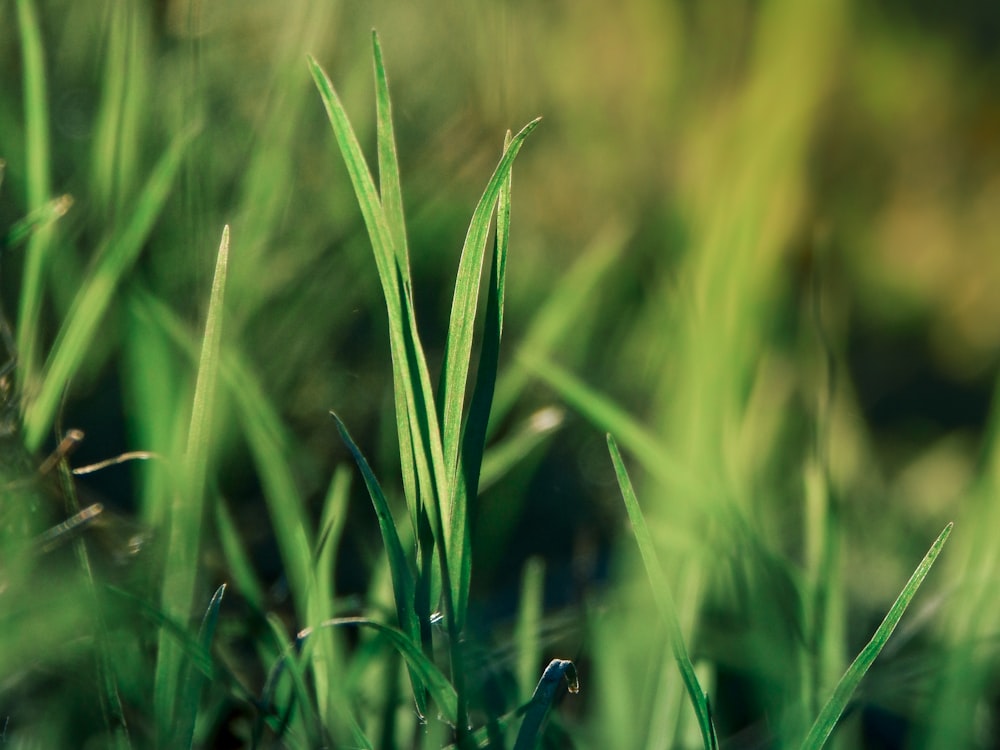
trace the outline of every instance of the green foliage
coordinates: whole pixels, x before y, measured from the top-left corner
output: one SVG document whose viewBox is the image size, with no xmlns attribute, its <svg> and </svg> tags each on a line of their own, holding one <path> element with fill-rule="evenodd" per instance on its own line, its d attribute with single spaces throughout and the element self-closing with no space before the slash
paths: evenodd
<svg viewBox="0 0 1000 750">
<path fill-rule="evenodd" d="M 920 355 L 973 395 L 987 391 L 997 349 L 996 265 L 992 144 L 978 118 L 993 75 L 943 30 L 897 25 L 894 11 L 849 0 L 738 2 L 721 15 L 709 6 L 629 0 L 610 16 L 595 3 L 563 8 L 311 4 L 79 3 L 19 0 L 0 10 L 9 64 L 0 70 L 0 308 L 4 359 L 0 366 L 0 696 L 11 746 L 614 748 L 871 745 L 870 716 L 889 712 L 920 750 L 991 747 L 997 660 L 987 647 L 1000 619 L 994 595 L 998 408 L 969 420 L 958 406 L 896 423 L 884 415 L 908 386 L 880 380 L 910 361 L 882 341 L 927 336 Z M 371 34 L 375 108 L 365 107 L 358 41 L 375 22 L 392 55 L 393 97 L 379 36 Z M 939 564 L 949 522 L 864 647 L 928 535 L 958 513 L 960 534 Z M 98 498 L 71 466 L 121 454 L 97 475 Z M 952 593 L 915 595 L 934 564 Z M 60 448 L 65 424 L 89 433 L 76 455 Z M 519 174 L 516 220 L 512 220 L 513 161 Z"/>
</svg>

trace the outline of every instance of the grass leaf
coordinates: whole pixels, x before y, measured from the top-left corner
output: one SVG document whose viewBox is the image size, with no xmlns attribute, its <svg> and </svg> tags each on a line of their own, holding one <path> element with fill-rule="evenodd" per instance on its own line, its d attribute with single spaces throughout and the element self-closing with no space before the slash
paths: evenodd
<svg viewBox="0 0 1000 750">
<path fill-rule="evenodd" d="M 465 393 L 469 370 L 481 275 L 491 215 L 502 190 L 506 191 L 506 205 L 501 219 L 507 226 L 499 228 L 496 275 L 491 285 L 496 291 L 498 283 L 502 287 L 509 222 L 510 173 L 514 161 L 525 139 L 540 122 L 539 118 L 529 123 L 509 142 L 474 211 L 464 244 L 457 274 L 444 357 L 442 376 L 441 403 L 442 442 L 448 476 L 453 477 L 459 469 L 459 449 Z M 447 526 L 458 525 L 459 521 L 451 517 L 461 509 L 451 507 L 445 510 Z M 498 300 L 498 310 L 496 322 L 497 334 L 502 323 L 502 295 Z"/>
<path fill-rule="evenodd" d="M 409 667 L 426 687 L 446 720 L 453 725 L 457 723 L 459 697 L 445 676 L 423 652 L 418 641 L 414 641 L 398 629 L 364 618 L 347 617 L 333 619 L 321 624 L 321 627 L 361 626 L 373 629 L 385 637 L 403 657 Z M 313 629 L 309 629 L 299 634 L 300 641 L 309 636 Z"/>
<path fill-rule="evenodd" d="M 65 322 L 58 335 L 46 364 L 44 380 L 37 398 L 28 405 L 25 417 L 25 442 L 30 450 L 37 450 L 50 427 L 64 390 L 86 354 L 103 316 L 113 300 L 118 283 L 133 265 L 165 203 L 183 155 L 194 134 L 194 130 L 188 129 L 175 138 L 154 169 L 121 230 L 115 233 L 99 253 L 99 259 L 92 275 L 83 285 L 73 302 Z"/>
<path fill-rule="evenodd" d="M 870 640 L 847 669 L 814 723 L 802 745 L 802 750 L 818 750 L 824 746 L 862 679 L 885 645 L 934 563 L 953 528 L 954 523 L 948 523 L 915 570 Z"/>
<path fill-rule="evenodd" d="M 198 568 L 198 553 L 201 542 L 205 489 L 207 480 L 216 387 L 220 368 L 223 304 L 229 252 L 229 227 L 225 226 L 220 243 L 209 304 L 193 401 L 187 447 L 180 484 L 171 509 L 162 594 L 162 605 L 165 612 L 183 622 L 189 617 L 193 603 L 195 580 Z M 158 725 L 162 733 L 172 728 L 176 719 L 176 702 L 183 665 L 182 655 L 170 635 L 161 631 L 154 689 Z"/>
<path fill-rule="evenodd" d="M 563 677 L 566 676 L 571 694 L 579 692 L 579 686 L 575 667 L 571 661 L 553 659 L 545 669 L 525 710 L 525 715 L 514 746 L 514 750 L 531 750 L 536 747 L 543 722 L 556 695 L 557 689 Z"/>
<path fill-rule="evenodd" d="M 331 412 L 342 439 L 350 451 L 361 472 L 375 510 L 388 559 L 399 626 L 413 643 L 421 643 L 420 624 L 414 607 L 415 595 L 415 583 L 386 498 L 366 459 L 351 437 L 342 421 L 335 413 Z M 411 678 L 418 709 L 423 716 L 426 710 L 423 697 L 426 686 L 420 682 L 420 674 L 411 670 Z"/>
<path fill-rule="evenodd" d="M 377 34 L 373 29 L 372 34 L 373 55 L 375 71 L 377 139 L 379 175 L 379 189 L 381 202 L 392 237 L 396 258 L 405 282 L 409 282 L 409 263 L 398 159 L 392 117 L 391 103 L 381 49 Z"/>
<path fill-rule="evenodd" d="M 22 59 L 24 96 L 27 199 L 29 213 L 41 209 L 50 199 L 50 143 L 49 134 L 50 120 L 48 106 L 44 48 L 41 31 L 33 0 L 17 0 L 16 7 Z M 43 293 L 43 278 L 48 258 L 51 235 L 49 230 L 32 235 L 27 251 L 20 290 L 17 345 L 20 360 L 21 376 L 29 391 L 34 389 L 40 357 L 38 350 L 39 324 Z"/>
<path fill-rule="evenodd" d="M 653 592 L 654 601 L 667 628 L 671 647 L 685 686 L 698 719 L 699 727 L 706 750 L 716 750 L 718 743 L 715 729 L 713 725 L 707 696 L 701 687 L 684 643 L 675 605 L 668 582 L 657 557 L 654 544 L 617 445 L 613 437 L 609 433 L 607 439 L 609 450 L 627 512 Z"/>
<path fill-rule="evenodd" d="M 202 693 L 206 682 L 205 676 L 188 663 L 184 671 L 183 685 L 179 700 L 178 721 L 176 725 L 175 746 L 188 748 L 193 745 L 195 725 Z M 210 652 L 226 586 L 222 584 L 213 595 L 204 615 L 198 636 L 198 641 L 205 652 Z"/>
</svg>

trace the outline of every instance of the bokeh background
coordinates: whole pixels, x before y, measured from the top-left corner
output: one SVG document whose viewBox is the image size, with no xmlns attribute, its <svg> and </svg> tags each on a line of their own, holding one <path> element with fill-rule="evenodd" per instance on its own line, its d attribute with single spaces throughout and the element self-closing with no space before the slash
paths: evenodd
<svg viewBox="0 0 1000 750">
<path fill-rule="evenodd" d="M 668 664 L 604 443 L 609 424 L 577 407 L 558 383 L 566 372 L 609 400 L 654 442 L 631 466 L 696 653 L 715 667 L 721 732 L 737 747 L 768 747 L 776 708 L 798 693 L 787 673 L 798 608 L 822 549 L 834 555 L 839 603 L 831 615 L 847 661 L 860 648 L 937 532 L 951 519 L 958 525 L 914 627 L 872 675 L 850 736 L 870 747 L 996 747 L 996 530 L 1000 528 L 994 403 L 1000 340 L 1000 11 L 989 2 L 740 1 L 353 2 L 37 1 L 48 90 L 51 195 L 71 194 L 75 205 L 56 227 L 42 330 L 51 342 L 102 239 L 123 216 L 168 143 L 186 128 L 198 128 L 168 200 L 68 393 L 63 420 L 88 432 L 78 464 L 130 450 L 168 450 L 173 401 L 193 371 L 183 356 L 150 362 L 148 300 L 167 306 L 195 329 L 204 313 L 221 226 L 232 224 L 232 268 L 225 331 L 281 414 L 296 480 L 317 516 L 333 468 L 348 461 L 326 411 L 335 408 L 398 495 L 386 320 L 367 236 L 305 59 L 312 53 L 332 76 L 369 154 L 375 144 L 369 30 L 379 31 L 392 92 L 420 327 L 434 370 L 439 363 L 458 256 L 472 209 L 502 149 L 504 131 L 545 117 L 516 160 L 502 386 L 508 400 L 494 428 L 498 446 L 551 406 L 562 421 L 484 491 L 476 512 L 474 589 L 486 639 L 497 637 L 515 610 L 524 561 L 543 558 L 552 644 L 584 664 L 583 710 L 565 704 L 578 744 L 649 748 L 686 734 L 659 731 L 656 697 L 680 689 L 648 663 Z M 0 156 L 8 163 L 0 193 L 0 228 L 28 213 L 23 66 L 14 1 L 0 4 Z M 282 563 L 270 535 L 260 486 L 236 419 L 218 434 L 213 472 L 280 610 Z M 338 560 L 338 593 L 364 595 L 381 549 L 370 506 L 358 487 Z M 125 514 L 154 527 L 144 467 L 125 465 L 80 482 Z M 2 310 L 15 321 L 23 256 L 12 250 L 2 258 Z M 810 538 L 816 507 L 837 541 L 827 548 Z M 215 557 L 207 578 L 225 580 L 225 564 Z M 592 608 L 606 618 L 593 630 L 584 624 Z M 946 705 L 954 726 L 927 713 Z"/>
</svg>

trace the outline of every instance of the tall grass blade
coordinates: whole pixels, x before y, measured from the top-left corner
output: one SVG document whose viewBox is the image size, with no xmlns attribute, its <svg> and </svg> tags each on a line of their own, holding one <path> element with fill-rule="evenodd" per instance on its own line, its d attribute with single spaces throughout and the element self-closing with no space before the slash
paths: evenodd
<svg viewBox="0 0 1000 750">
<path fill-rule="evenodd" d="M 50 166 L 49 117 L 43 40 L 33 0 L 17 0 L 16 6 L 23 70 L 26 153 L 27 206 L 30 213 L 40 209 L 51 199 Z M 38 326 L 42 303 L 43 281 L 52 235 L 48 229 L 32 236 L 27 252 L 20 289 L 17 341 L 22 382 L 30 393 L 35 388 L 41 356 L 38 350 Z"/>
<path fill-rule="evenodd" d="M 555 698 L 557 690 L 563 677 L 566 676 L 569 692 L 574 693 L 579 692 L 579 684 L 574 664 L 568 660 L 553 659 L 544 671 L 526 708 L 525 715 L 514 745 L 514 750 L 533 750 L 537 745 L 543 722 Z"/>
<path fill-rule="evenodd" d="M 814 723 L 802 745 L 802 750 L 818 750 L 824 746 L 859 684 L 885 645 L 936 560 L 955 524 L 949 523 L 942 531 L 915 570 L 870 640 L 847 669 Z"/>
<path fill-rule="evenodd" d="M 486 318 L 475 385 L 462 438 L 461 463 L 456 477 L 450 545 L 458 564 L 451 574 L 453 578 L 457 575 L 456 617 L 460 629 L 464 623 L 471 578 L 471 553 L 469 549 L 472 519 L 468 517 L 470 505 L 478 495 L 488 427 L 497 379 L 502 334 L 507 260 L 509 241 L 512 178 L 509 170 L 506 179 L 502 183 L 497 202 L 497 221 L 487 298 Z M 510 149 L 512 135 L 508 130 L 505 139 L 505 149 Z M 446 390 L 445 401 L 449 401 Z M 478 277 L 476 283 L 478 294 Z"/>
<path fill-rule="evenodd" d="M 503 283 L 509 225 L 510 176 L 513 163 L 525 139 L 538 125 L 540 117 L 525 125 L 509 142 L 474 211 L 463 247 L 456 279 L 443 364 L 441 395 L 442 441 L 448 477 L 454 477 L 459 469 L 459 450 L 466 385 L 468 379 L 481 276 L 491 216 L 502 191 L 506 191 L 505 205 L 498 217 L 497 255 L 499 259 L 491 285 L 494 291 Z M 496 336 L 502 324 L 502 295 L 497 299 Z M 460 519 L 452 519 L 451 514 L 465 510 L 456 508 L 448 509 L 447 524 L 458 526 Z"/>
<path fill-rule="evenodd" d="M 392 230 L 356 136 L 341 102 L 328 77 L 315 60 L 309 57 L 310 68 L 325 107 L 346 166 L 368 231 L 388 313 L 390 343 L 393 363 L 393 377 L 404 488 L 412 519 L 416 525 L 424 503 L 435 505 L 439 494 L 447 494 L 448 483 L 443 460 L 437 416 L 424 354 L 417 331 L 409 293 L 408 268 L 400 267 Z M 440 511 L 429 508 L 431 518 Z"/>
<path fill-rule="evenodd" d="M 220 366 L 223 305 L 229 253 L 229 227 L 225 226 L 222 234 L 211 292 L 192 408 L 186 455 L 178 489 L 171 510 L 161 602 L 164 612 L 182 622 L 186 622 L 192 610 L 204 511 L 204 500 L 211 447 L 215 394 Z M 161 733 L 169 731 L 176 719 L 176 701 L 184 662 L 182 654 L 168 633 L 161 631 L 154 686 L 156 718 Z"/>
<path fill-rule="evenodd" d="M 609 433 L 607 439 L 609 450 L 628 515 L 653 592 L 655 602 L 667 629 L 673 654 L 681 673 L 684 684 L 697 717 L 705 750 L 717 750 L 718 742 L 707 697 L 699 682 L 685 645 L 673 598 L 668 582 L 657 557 L 654 544 L 617 445 L 613 437 Z"/>
<path fill-rule="evenodd" d="M 286 457 L 291 451 L 290 440 L 277 412 L 249 367 L 234 351 L 226 350 L 222 359 L 222 376 L 226 385 L 226 391 L 233 399 L 241 426 L 263 486 L 268 508 L 298 616 L 304 621 L 308 619 L 308 601 L 312 585 L 312 556 L 313 542 L 308 528 L 303 499 L 296 486 L 292 470 Z M 192 357 L 196 356 L 186 329 L 170 309 L 149 295 L 136 295 L 135 311 L 140 318 L 148 318 L 153 326 L 166 332 L 176 345 L 189 353 Z"/>
<path fill-rule="evenodd" d="M 391 104 L 382 53 L 377 33 L 373 29 L 372 39 L 375 74 L 377 139 L 380 198 L 392 238 L 397 262 L 403 275 L 404 281 L 409 282 L 409 262 L 398 159 L 392 117 Z"/>
<path fill-rule="evenodd" d="M 101 320 L 112 300 L 119 282 L 133 265 L 165 203 L 185 151 L 195 133 L 189 129 L 175 138 L 152 172 L 127 220 L 102 249 L 92 276 L 86 281 L 74 300 L 66 320 L 57 337 L 46 365 L 44 380 L 37 398 L 28 405 L 25 417 L 25 442 L 31 451 L 37 450 L 49 429 L 67 384 L 82 361 L 96 333 Z"/>
<path fill-rule="evenodd" d="M 407 298 L 406 311 L 411 310 L 409 260 L 398 161 L 387 78 L 377 32 L 373 29 L 372 38 L 375 79 L 377 147 L 380 204 L 384 213 L 401 282 L 401 295 Z M 412 431 L 416 428 L 410 406 L 414 398 L 407 383 L 411 382 L 403 368 L 394 366 L 394 394 L 404 491 L 413 526 L 418 527 L 419 505 L 417 487 L 418 464 L 426 486 L 430 479 L 430 468 L 415 452 L 419 438 L 415 438 Z M 402 332 L 405 338 L 405 326 Z"/>
</svg>

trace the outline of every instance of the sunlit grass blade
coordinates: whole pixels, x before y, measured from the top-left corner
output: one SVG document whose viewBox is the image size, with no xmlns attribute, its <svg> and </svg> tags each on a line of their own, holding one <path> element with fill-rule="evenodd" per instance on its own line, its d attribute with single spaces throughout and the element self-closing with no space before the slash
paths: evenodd
<svg viewBox="0 0 1000 750">
<path fill-rule="evenodd" d="M 221 354 L 223 304 L 229 253 L 229 226 L 223 230 L 216 263 L 194 393 L 186 453 L 178 489 L 171 509 L 161 601 L 165 612 L 183 623 L 192 611 L 204 512 L 204 502 L 211 448 L 215 398 Z M 172 730 L 176 718 L 176 701 L 184 663 L 182 654 L 169 634 L 161 631 L 154 687 L 157 723 L 161 734 Z"/>
<path fill-rule="evenodd" d="M 222 359 L 222 376 L 226 385 L 226 393 L 232 397 L 241 427 L 260 477 L 275 535 L 281 554 L 297 613 L 303 621 L 308 620 L 308 604 L 312 583 L 312 540 L 301 494 L 298 490 L 288 458 L 292 450 L 291 441 L 274 406 L 267 397 L 250 367 L 233 350 L 226 350 Z M 192 357 L 196 356 L 187 330 L 172 311 L 153 297 L 136 294 L 135 311 L 138 317 L 148 319 L 152 327 L 166 332 L 174 343 Z"/>
<path fill-rule="evenodd" d="M 427 688 L 446 721 L 454 726 L 458 719 L 458 709 L 459 697 L 445 676 L 423 652 L 419 643 L 414 641 L 400 630 L 369 619 L 348 617 L 333 619 L 324 623 L 319 627 L 336 627 L 359 626 L 371 628 L 386 638 L 390 643 L 403 657 L 413 672 Z M 309 629 L 299 634 L 299 641 L 307 638 L 314 629 Z"/>
<path fill-rule="evenodd" d="M 948 523 L 915 570 L 870 640 L 847 669 L 814 723 L 802 745 L 802 750 L 818 750 L 824 746 L 861 681 L 885 645 L 937 558 L 953 528 L 954 523 Z"/>
<path fill-rule="evenodd" d="M 393 239 L 396 234 L 405 235 L 405 230 L 391 228 L 363 154 L 346 112 L 331 82 L 317 62 L 309 57 L 310 69 L 322 99 L 348 172 L 368 231 L 388 313 L 389 333 L 392 354 L 394 393 L 404 488 L 412 519 L 415 524 L 425 504 L 436 505 L 438 494 L 448 495 L 448 478 L 445 472 L 436 410 L 425 358 L 414 319 L 406 267 L 400 266 Z M 428 508 L 432 516 L 440 512 Z"/>
<path fill-rule="evenodd" d="M 578 693 L 580 689 L 575 667 L 572 661 L 553 659 L 545 669 L 525 710 L 525 715 L 514 746 L 514 750 L 532 750 L 536 747 L 543 722 L 554 700 L 562 678 L 566 676 L 569 692 Z"/>
<path fill-rule="evenodd" d="M 455 497 L 451 504 L 452 512 L 451 527 L 449 531 L 453 565 L 451 576 L 457 585 L 455 604 L 458 627 L 461 628 L 464 622 L 471 579 L 471 552 L 469 548 L 470 528 L 469 507 L 478 495 L 486 438 L 499 367 L 500 345 L 502 337 L 507 258 L 509 242 L 511 194 L 512 178 L 510 171 L 502 182 L 497 201 L 497 222 L 488 288 L 486 316 L 475 385 L 462 438 L 460 461 L 455 478 Z M 509 130 L 505 137 L 505 148 L 510 149 L 511 135 Z M 446 404 L 450 401 L 446 390 L 444 398 Z M 476 278 L 476 294 L 478 294 L 478 276 Z M 462 399 L 457 404 L 461 409 Z"/>
<path fill-rule="evenodd" d="M 391 106 L 385 69 L 377 33 L 373 29 L 372 39 L 375 74 L 379 190 L 381 202 L 393 241 L 397 261 L 405 281 L 409 283 L 409 263 L 398 159 L 396 148 Z"/>
<path fill-rule="evenodd" d="M 627 512 L 653 592 L 654 600 L 667 629 L 671 647 L 697 718 L 705 750 L 715 750 L 719 746 L 712 720 L 707 696 L 701 687 L 684 643 L 682 633 L 670 587 L 657 557 L 654 544 L 617 445 L 610 433 L 607 437 L 609 450 Z"/>
<path fill-rule="evenodd" d="M 48 94 L 47 90 L 44 48 L 41 31 L 33 0 L 17 0 L 16 6 L 23 72 L 26 159 L 27 201 L 29 212 L 39 210 L 49 201 L 51 194 Z M 43 293 L 43 279 L 48 259 L 51 231 L 45 230 L 32 236 L 27 251 L 20 289 L 17 340 L 22 383 L 27 385 L 29 391 L 34 390 L 41 358 L 38 348 L 39 324 Z"/>
<path fill-rule="evenodd" d="M 153 171 L 120 231 L 116 232 L 100 252 L 96 267 L 75 298 L 65 322 L 58 335 L 47 363 L 42 387 L 36 399 L 28 405 L 25 417 L 25 444 L 32 450 L 37 449 L 49 429 L 67 384 L 82 361 L 102 319 L 113 298 L 119 282 L 133 265 L 165 203 L 186 148 L 195 133 L 190 129 L 176 137 Z"/>
<path fill-rule="evenodd" d="M 174 747 L 190 748 L 193 744 L 195 725 L 203 690 L 206 683 L 205 676 L 194 668 L 191 664 L 187 664 L 185 670 L 179 702 L 178 719 L 175 730 Z M 206 652 L 210 652 L 218 620 L 219 612 L 226 587 L 224 583 L 216 590 L 204 614 L 198 636 L 199 644 Z"/>
<path fill-rule="evenodd" d="M 503 261 L 497 265 L 493 287 L 502 282 L 509 229 L 509 181 L 513 163 L 524 141 L 540 122 L 538 118 L 525 125 L 509 142 L 474 211 L 463 247 L 456 279 L 442 369 L 441 405 L 442 444 L 449 478 L 454 477 L 459 469 L 458 465 L 463 409 L 465 401 L 481 275 L 492 213 L 503 189 L 507 191 L 507 204 L 500 219 L 505 223 L 498 236 L 498 255 L 503 255 Z M 494 323 L 498 328 L 502 323 L 502 311 Z M 454 509 L 448 509 L 447 524 L 453 524 L 450 516 Z M 502 305 L 502 297 L 497 301 Z"/>
<path fill-rule="evenodd" d="M 415 595 L 415 583 L 387 501 L 379 483 L 363 454 L 354 442 L 342 421 L 335 413 L 331 412 L 342 439 L 350 451 L 363 477 L 374 507 L 389 563 L 399 626 L 413 643 L 421 643 L 420 624 L 414 607 Z M 425 686 L 420 683 L 419 674 L 411 670 L 411 678 L 418 709 L 423 716 L 426 709 L 424 698 Z"/>
</svg>

